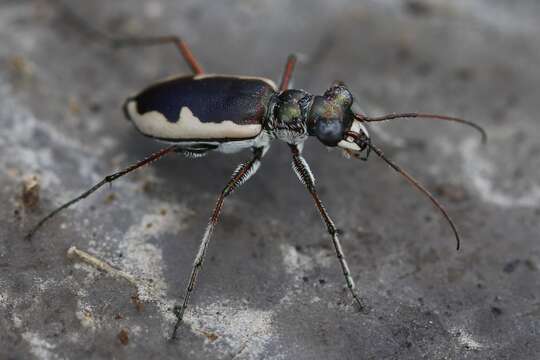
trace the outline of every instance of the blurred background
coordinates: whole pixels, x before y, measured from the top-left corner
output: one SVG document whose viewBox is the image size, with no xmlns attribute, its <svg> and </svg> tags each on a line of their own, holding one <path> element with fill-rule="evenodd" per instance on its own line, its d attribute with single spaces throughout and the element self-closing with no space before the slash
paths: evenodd
<svg viewBox="0 0 540 360">
<path fill-rule="evenodd" d="M 118 181 L 48 223 L 29 243 L 23 235 L 42 215 L 99 181 L 102 177 L 159 149 L 161 145 L 138 134 L 124 118 L 120 107 L 125 98 L 160 78 L 189 71 L 173 46 L 115 49 L 89 36 L 56 1 L 0 0 L 0 281 L 0 357 L 8 359 L 126 358 L 227 359 L 537 359 L 540 352 L 540 132 L 538 121 L 540 90 L 540 3 L 536 1 L 475 0 L 253 1 L 98 1 L 66 0 L 63 4 L 94 28 L 113 36 L 182 35 L 207 72 L 262 76 L 278 81 L 289 52 L 300 55 L 293 85 L 319 95 L 335 80 L 343 80 L 356 92 L 359 105 L 370 115 L 406 111 L 424 111 L 464 117 L 487 128 L 489 143 L 482 147 L 478 134 L 460 125 L 412 120 L 370 126 L 373 142 L 433 191 L 459 225 L 463 248 L 457 253 L 449 227 L 427 200 L 374 156 L 367 163 L 348 159 L 310 139 L 303 152 L 317 178 L 320 195 L 343 234 L 342 241 L 358 290 L 372 309 L 368 315 L 358 314 L 347 291 L 329 238 L 308 194 L 292 172 L 288 147 L 275 141 L 256 176 L 227 201 L 178 342 L 167 341 L 174 319 L 169 308 L 180 301 L 198 245 L 215 200 L 236 165 L 250 154 L 212 154 L 196 161 L 173 155 Z M 72 245 L 132 275 L 135 281 L 111 275 L 66 254 Z"/>
</svg>

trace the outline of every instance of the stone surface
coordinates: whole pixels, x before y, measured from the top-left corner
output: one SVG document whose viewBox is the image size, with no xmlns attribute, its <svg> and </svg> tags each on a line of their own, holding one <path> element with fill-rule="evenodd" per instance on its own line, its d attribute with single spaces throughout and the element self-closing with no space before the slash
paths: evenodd
<svg viewBox="0 0 540 360">
<path fill-rule="evenodd" d="M 491 139 L 482 148 L 476 133 L 460 126 L 416 120 L 371 126 L 374 141 L 436 194 L 457 222 L 463 238 L 463 250 L 456 252 L 449 228 L 428 202 L 374 156 L 367 163 L 346 159 L 311 140 L 304 151 L 317 177 L 321 196 L 343 233 L 342 242 L 360 292 L 373 309 L 367 315 L 357 313 L 347 292 L 329 239 L 310 199 L 292 172 L 287 146 L 276 143 L 265 158 L 260 172 L 227 202 L 179 340 L 168 342 L 173 320 L 169 308 L 180 300 L 200 237 L 217 195 L 234 167 L 249 154 L 212 155 L 198 161 L 172 156 L 119 181 L 52 220 L 30 242 L 23 240 L 25 232 L 44 214 L 120 167 L 140 159 L 161 146 L 139 135 L 123 118 L 120 108 L 123 99 L 156 79 L 188 70 L 172 47 L 116 50 L 93 40 L 51 1 L 0 1 L 0 334 L 0 358 L 19 359 L 129 358 L 222 359 L 537 359 L 540 352 L 540 155 L 538 122 L 540 90 L 539 4 L 536 0 L 510 1 L 247 1 L 69 1 L 69 7 L 94 27 L 113 35 L 182 34 L 209 72 L 267 76 L 278 80 L 288 52 L 302 54 L 294 85 L 320 94 L 334 79 L 344 80 L 358 93 L 358 101 L 368 113 L 420 110 L 464 116 L 485 126 Z M 138 288 L 124 278 L 110 275 L 66 254 L 73 245 L 137 278 Z M 23 195 L 23 186 L 36 175 L 39 185 Z"/>
</svg>

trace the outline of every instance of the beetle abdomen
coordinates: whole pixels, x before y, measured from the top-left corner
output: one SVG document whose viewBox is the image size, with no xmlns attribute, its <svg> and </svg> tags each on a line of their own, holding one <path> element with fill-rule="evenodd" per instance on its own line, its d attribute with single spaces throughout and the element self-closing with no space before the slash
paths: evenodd
<svg viewBox="0 0 540 360">
<path fill-rule="evenodd" d="M 213 75 L 199 75 L 174 78 L 152 85 L 137 95 L 127 100 L 124 108 L 126 115 L 134 124 L 140 132 L 147 136 L 170 141 L 187 141 L 211 139 L 221 141 L 254 138 L 261 132 L 267 108 L 270 98 L 276 91 L 275 84 L 270 80 L 262 78 L 255 78 Z"/>
</svg>

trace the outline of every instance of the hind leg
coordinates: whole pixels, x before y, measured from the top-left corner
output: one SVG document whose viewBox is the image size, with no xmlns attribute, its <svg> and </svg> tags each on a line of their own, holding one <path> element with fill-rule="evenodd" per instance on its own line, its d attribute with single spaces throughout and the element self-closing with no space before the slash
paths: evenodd
<svg viewBox="0 0 540 360">
<path fill-rule="evenodd" d="M 87 36 L 97 40 L 106 41 L 115 47 L 140 46 L 150 46 L 166 44 L 172 44 L 177 48 L 184 59 L 195 75 L 203 74 L 204 70 L 194 56 L 186 42 L 179 37 L 172 35 L 168 36 L 146 37 L 133 37 L 117 38 L 106 33 L 94 27 L 83 17 L 62 2 L 55 4 L 60 8 L 62 15 L 64 15 L 63 19 L 78 27 L 79 30 Z"/>
<path fill-rule="evenodd" d="M 172 44 L 178 49 L 181 55 L 196 76 L 205 73 L 202 67 L 196 59 L 186 42 L 177 36 L 172 35 L 170 36 L 148 37 L 140 37 L 111 39 L 112 45 L 116 47 L 135 46 L 150 46 L 166 44 Z"/>
<path fill-rule="evenodd" d="M 176 338 L 178 329 L 181 324 L 192 293 L 195 287 L 196 281 L 204 260 L 208 246 L 216 225 L 217 225 L 225 198 L 247 181 L 252 176 L 256 173 L 260 165 L 262 157 L 266 149 L 262 147 L 260 148 L 255 148 L 252 159 L 250 161 L 240 164 L 233 173 L 229 181 L 219 196 L 207 227 L 200 244 L 199 249 L 193 263 L 192 269 L 188 284 L 185 293 L 182 305 L 175 308 L 175 314 L 177 319 L 173 329 L 172 338 Z"/>
</svg>

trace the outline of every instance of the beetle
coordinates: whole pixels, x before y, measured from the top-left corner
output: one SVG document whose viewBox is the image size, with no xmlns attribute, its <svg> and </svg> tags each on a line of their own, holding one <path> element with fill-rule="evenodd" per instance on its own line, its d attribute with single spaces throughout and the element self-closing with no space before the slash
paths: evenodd
<svg viewBox="0 0 540 360">
<path fill-rule="evenodd" d="M 252 152 L 251 158 L 236 168 L 218 198 L 194 260 L 182 304 L 174 309 L 176 320 L 171 336 L 175 338 L 191 296 L 215 227 L 218 222 L 225 199 L 256 173 L 272 140 L 280 140 L 289 145 L 294 172 L 312 197 L 329 233 L 349 291 L 361 311 L 367 308 L 355 290 L 355 285 L 339 239 L 339 232 L 319 196 L 315 184 L 315 178 L 302 154 L 304 142 L 310 137 L 315 137 L 326 147 L 341 148 L 347 155 L 366 160 L 371 150 L 414 186 L 428 197 L 450 224 L 459 249 L 460 239 L 455 224 L 445 210 L 429 192 L 405 171 L 385 156 L 381 150 L 372 144 L 366 125 L 367 123 L 414 117 L 457 122 L 471 126 L 480 131 L 485 142 L 486 132 L 474 123 L 462 119 L 440 115 L 420 113 L 395 113 L 377 117 L 369 117 L 355 109 L 354 96 L 344 83 L 335 81 L 323 95 L 314 95 L 302 89 L 290 89 L 289 85 L 296 62 L 296 55 L 289 55 L 279 87 L 270 78 L 206 74 L 184 40 L 175 36 L 149 38 L 137 38 L 114 40 L 114 46 L 149 46 L 157 44 L 174 44 L 192 71 L 191 75 L 170 78 L 152 85 L 126 100 L 123 109 L 127 118 L 142 135 L 169 143 L 167 147 L 132 165 L 108 176 L 85 192 L 55 209 L 37 223 L 26 236 L 29 240 L 43 224 L 61 211 L 85 198 L 103 186 L 132 171 L 172 153 L 180 153 L 190 157 L 201 157 L 212 151 L 230 153 L 249 148 Z"/>
</svg>

